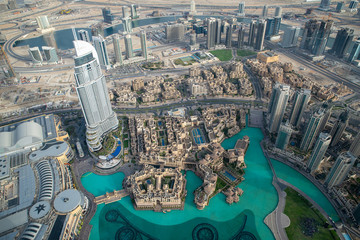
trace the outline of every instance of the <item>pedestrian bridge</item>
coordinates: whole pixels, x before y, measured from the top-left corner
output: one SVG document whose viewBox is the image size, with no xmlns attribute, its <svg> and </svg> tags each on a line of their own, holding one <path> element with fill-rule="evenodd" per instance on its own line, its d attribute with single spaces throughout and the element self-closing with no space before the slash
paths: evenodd
<svg viewBox="0 0 360 240">
<path fill-rule="evenodd" d="M 129 194 L 123 189 L 121 190 L 114 190 L 114 192 L 109 193 L 107 192 L 106 194 L 96 197 L 94 201 L 97 205 L 104 203 L 107 204 L 120 200 L 124 197 L 128 196 Z"/>
</svg>

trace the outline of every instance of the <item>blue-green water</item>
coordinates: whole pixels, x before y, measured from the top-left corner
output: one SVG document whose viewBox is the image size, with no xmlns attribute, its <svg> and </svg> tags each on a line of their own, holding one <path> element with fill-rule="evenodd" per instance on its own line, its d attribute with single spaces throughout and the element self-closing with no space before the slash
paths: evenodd
<svg viewBox="0 0 360 240">
<path fill-rule="evenodd" d="M 83 186 L 96 197 L 102 195 L 106 194 L 106 192 L 112 192 L 116 190 L 122 189 L 122 182 L 125 176 L 122 172 L 118 172 L 114 174 L 105 176 L 94 174 L 96 173 L 94 173 L 89 172 L 82 175 L 81 180 Z"/>
<path fill-rule="evenodd" d="M 244 194 L 240 198 L 240 202 L 229 205 L 225 202 L 225 195 L 219 194 L 212 198 L 209 205 L 203 210 L 198 210 L 193 202 L 193 191 L 203 183 L 192 171 L 186 171 L 187 185 L 187 195 L 184 210 L 174 210 L 168 213 L 156 213 L 152 211 L 136 211 L 133 206 L 129 197 L 124 198 L 120 201 L 105 206 L 100 205 L 91 223 L 93 228 L 89 239 L 113 239 L 119 229 L 119 234 L 142 234 L 143 240 L 149 237 L 159 239 L 192 239 L 192 235 L 195 231 L 197 224 L 210 224 L 217 232 L 219 239 L 234 239 L 237 234 L 255 237 L 258 239 L 274 239 L 270 230 L 263 222 L 265 217 L 276 208 L 278 197 L 276 191 L 272 185 L 272 174 L 259 144 L 263 137 L 261 130 L 256 128 L 246 128 L 231 138 L 224 141 L 221 145 L 226 149 L 233 148 L 237 140 L 245 135 L 250 136 L 250 145 L 246 154 L 245 159 L 247 166 L 245 170 L 245 180 L 238 185 L 244 190 Z M 101 179 L 104 176 L 98 176 L 96 180 L 92 179 L 92 183 L 88 184 L 89 177 L 82 178 L 82 182 L 87 190 L 99 194 L 99 188 L 96 184 L 104 186 Z M 117 212 L 116 216 L 119 215 L 115 222 L 110 222 L 105 219 L 112 212 Z M 112 226 L 110 231 L 108 226 Z M 203 230 L 199 232 L 207 232 Z"/>
<path fill-rule="evenodd" d="M 339 220 L 339 217 L 334 208 L 329 201 L 324 195 L 314 184 L 301 174 L 295 170 L 285 164 L 275 160 L 271 159 L 274 169 L 276 173 L 277 177 L 295 186 L 302 191 L 312 199 L 318 203 L 324 210 L 335 222 Z"/>
</svg>

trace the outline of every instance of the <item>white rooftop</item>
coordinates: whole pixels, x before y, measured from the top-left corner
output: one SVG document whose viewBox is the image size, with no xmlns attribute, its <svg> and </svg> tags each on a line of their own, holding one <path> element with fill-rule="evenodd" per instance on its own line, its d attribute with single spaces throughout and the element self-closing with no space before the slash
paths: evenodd
<svg viewBox="0 0 360 240">
<path fill-rule="evenodd" d="M 20 226 L 28 222 L 28 218 L 27 209 L 21 211 L 4 218 L 0 220 L 0 233 L 2 233 L 12 229 Z"/>
<path fill-rule="evenodd" d="M 30 217 L 34 219 L 38 219 L 44 217 L 50 210 L 50 206 L 49 202 L 45 201 L 42 201 L 38 202 L 32 206 L 29 212 Z"/>
<path fill-rule="evenodd" d="M 83 204 L 84 200 L 83 201 L 83 196 L 78 190 L 72 189 L 68 189 L 58 194 L 54 201 L 54 207 L 57 212 L 66 214 L 71 212 L 78 207 L 78 206 Z"/>
</svg>

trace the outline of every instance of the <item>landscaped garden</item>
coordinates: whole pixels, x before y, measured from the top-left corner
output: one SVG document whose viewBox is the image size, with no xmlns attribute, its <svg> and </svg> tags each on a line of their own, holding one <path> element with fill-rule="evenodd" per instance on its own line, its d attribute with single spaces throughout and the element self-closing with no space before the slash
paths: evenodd
<svg viewBox="0 0 360 240">
<path fill-rule="evenodd" d="M 248 56 L 255 55 L 256 53 L 256 52 L 249 50 L 244 50 L 244 49 L 242 50 L 238 49 L 237 52 L 237 56 L 243 57 Z"/>
<path fill-rule="evenodd" d="M 233 56 L 232 55 L 232 51 L 229 49 L 221 49 L 217 50 L 210 51 L 211 55 L 212 54 L 216 57 L 221 61 L 227 61 L 231 60 Z"/>
</svg>

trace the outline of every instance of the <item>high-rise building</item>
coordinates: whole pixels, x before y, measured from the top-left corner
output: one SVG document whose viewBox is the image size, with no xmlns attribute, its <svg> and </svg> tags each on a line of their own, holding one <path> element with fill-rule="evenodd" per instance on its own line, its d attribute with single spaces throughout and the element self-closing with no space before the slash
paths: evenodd
<svg viewBox="0 0 360 240">
<path fill-rule="evenodd" d="M 357 8 L 359 4 L 360 3 L 356 0 L 352 0 L 351 2 L 350 0 L 349 7 L 350 11 L 352 12 L 356 11 Z"/>
<path fill-rule="evenodd" d="M 354 30 L 352 29 L 347 28 L 343 28 L 339 30 L 337 34 L 332 48 L 330 51 L 332 53 L 336 55 L 340 58 L 343 58 L 345 55 L 349 50 L 351 44 L 354 37 Z"/>
<path fill-rule="evenodd" d="M 268 126 L 269 132 L 274 133 L 278 132 L 278 130 L 282 121 L 285 111 L 289 96 L 290 86 L 282 84 L 276 83 L 273 89 L 268 109 L 269 119 L 269 124 Z"/>
<path fill-rule="evenodd" d="M 226 46 L 227 48 L 231 48 L 232 46 L 232 35 L 233 25 L 231 24 L 227 26 L 226 39 Z"/>
<path fill-rule="evenodd" d="M 325 49 L 329 36 L 331 33 L 331 29 L 333 25 L 333 21 L 331 20 L 322 20 L 320 23 L 320 25 L 316 35 L 313 47 L 311 52 L 316 56 L 320 56 L 324 54 Z"/>
<path fill-rule="evenodd" d="M 216 31 L 216 19 L 214 18 L 211 18 L 207 19 L 207 49 L 211 49 L 215 47 Z"/>
<path fill-rule="evenodd" d="M 132 31 L 132 21 L 130 17 L 126 17 L 122 19 L 123 29 L 124 33 L 125 32 L 131 33 Z"/>
<path fill-rule="evenodd" d="M 301 122 L 302 116 L 310 100 L 311 96 L 311 91 L 306 89 L 301 89 L 296 91 L 294 99 L 294 103 L 292 108 L 289 120 L 292 125 L 296 127 L 298 127 L 299 126 Z"/>
<path fill-rule="evenodd" d="M 256 50 L 261 51 L 263 50 L 263 46 L 265 37 L 265 32 L 267 23 L 266 22 L 264 19 L 259 19 L 257 23 L 257 29 L 256 40 L 254 48 Z"/>
<path fill-rule="evenodd" d="M 311 173 L 315 172 L 318 168 L 330 144 L 331 140 L 331 135 L 330 135 L 327 133 L 321 132 L 316 142 L 313 150 L 308 162 L 308 164 L 307 166 Z"/>
<path fill-rule="evenodd" d="M 131 4 L 131 17 L 132 19 L 136 19 L 139 18 L 137 11 L 137 5 L 133 4 Z"/>
<path fill-rule="evenodd" d="M 329 189 L 335 186 L 339 185 L 344 181 L 355 162 L 356 158 L 349 152 L 344 152 L 339 155 L 331 169 L 326 179 L 325 180 L 325 184 Z"/>
<path fill-rule="evenodd" d="M 126 34 L 124 40 L 125 38 L 125 47 L 126 59 L 129 59 L 133 57 L 132 39 L 130 34 Z"/>
<path fill-rule="evenodd" d="M 313 19 L 311 19 L 305 23 L 303 34 L 300 46 L 302 48 L 311 51 L 315 40 L 315 37 L 318 31 L 320 25 L 318 21 Z"/>
<path fill-rule="evenodd" d="M 127 6 L 122 6 L 122 12 L 123 18 L 131 17 L 130 16 L 130 8 Z"/>
<path fill-rule="evenodd" d="M 238 15 L 241 16 L 245 16 L 245 2 L 240 2 L 238 8 Z"/>
<path fill-rule="evenodd" d="M 91 42 L 89 34 L 87 30 L 82 30 L 84 29 L 78 31 L 79 37 L 80 40 L 88 42 Z"/>
<path fill-rule="evenodd" d="M 321 0 L 320 7 L 318 7 L 322 10 L 326 11 L 330 10 L 330 8 L 331 0 Z"/>
<path fill-rule="evenodd" d="M 104 29 L 102 24 L 97 24 L 93 26 L 92 25 L 91 32 L 92 36 L 96 36 L 100 35 L 104 37 Z"/>
<path fill-rule="evenodd" d="M 268 13 L 268 5 L 264 5 L 263 8 L 262 13 L 262 17 L 267 17 Z"/>
<path fill-rule="evenodd" d="M 41 64 L 43 62 L 43 58 L 41 53 L 38 47 L 32 47 L 34 48 L 29 48 L 29 53 L 34 63 L 39 64 Z"/>
<path fill-rule="evenodd" d="M 192 46 L 196 45 L 197 39 L 197 34 L 193 32 L 193 33 L 190 34 L 190 45 Z"/>
<path fill-rule="evenodd" d="M 120 40 L 119 35 L 115 34 L 111 37 L 113 38 L 113 42 L 115 55 L 115 62 L 121 65 L 123 64 L 122 50 L 121 49 L 120 44 Z"/>
<path fill-rule="evenodd" d="M 114 17 L 111 12 L 110 8 L 103 8 L 102 11 L 103 18 L 105 23 L 113 24 L 111 23 L 114 21 Z"/>
<path fill-rule="evenodd" d="M 345 5 L 345 3 L 343 2 L 339 2 L 337 3 L 336 12 L 340 13 L 344 11 Z"/>
<path fill-rule="evenodd" d="M 292 131 L 293 131 L 291 126 L 288 121 L 285 123 L 281 123 L 280 126 L 276 141 L 275 146 L 276 148 L 284 150 L 286 149 L 288 144 L 291 137 Z"/>
<path fill-rule="evenodd" d="M 300 32 L 300 28 L 298 27 L 290 27 L 285 29 L 281 45 L 286 48 L 289 47 L 296 47 L 298 43 L 299 34 Z"/>
<path fill-rule="evenodd" d="M 59 61 L 59 59 L 55 48 L 47 46 L 43 46 L 42 49 L 43 50 L 46 61 L 51 64 L 58 63 Z"/>
<path fill-rule="evenodd" d="M 321 123 L 319 127 L 319 132 L 322 132 L 325 128 L 327 123 L 331 116 L 332 112 L 332 107 L 329 103 L 325 102 L 326 103 L 323 103 L 321 108 L 324 113 L 324 115 Z"/>
<path fill-rule="evenodd" d="M 219 17 L 219 19 L 216 19 L 216 34 L 215 38 L 216 36 L 215 43 L 217 44 L 221 44 L 221 31 L 222 21 Z"/>
<path fill-rule="evenodd" d="M 244 44 L 244 40 L 245 32 L 244 26 L 242 23 L 239 27 L 238 33 L 238 37 L 237 46 L 239 48 L 243 48 Z"/>
<path fill-rule="evenodd" d="M 256 20 L 253 19 L 252 21 L 251 19 L 249 32 L 248 39 L 248 45 L 254 47 L 256 38 L 256 31 L 257 27 Z"/>
<path fill-rule="evenodd" d="M 172 24 L 170 25 L 166 25 L 165 32 L 167 41 L 171 42 L 176 41 L 182 41 L 184 40 L 185 30 L 185 25 L 183 24 Z"/>
<path fill-rule="evenodd" d="M 112 111 L 105 78 L 101 71 L 97 52 L 93 46 L 89 43 L 81 40 L 75 40 L 74 44 L 76 55 L 74 58 L 75 64 L 75 73 L 76 89 L 86 124 L 86 140 L 90 151 L 99 151 L 102 147 L 102 139 L 105 134 L 118 127 L 118 120 L 116 114 Z"/>
<path fill-rule="evenodd" d="M 349 56 L 348 61 L 351 62 L 352 62 L 359 59 L 360 57 L 360 40 L 357 40 L 354 44 Z M 360 10 L 359 11 L 360 13 Z"/>
<path fill-rule="evenodd" d="M 330 133 L 332 137 L 332 139 L 331 146 L 335 146 L 340 140 L 345 130 L 348 125 L 349 117 L 348 111 L 345 111 L 340 114 L 338 119 L 335 123 Z"/>
<path fill-rule="evenodd" d="M 275 17 L 282 17 L 282 7 L 278 6 L 277 6 L 275 10 Z"/>
<path fill-rule="evenodd" d="M 141 31 L 140 35 L 141 45 L 142 55 L 147 61 L 148 57 L 147 44 L 146 33 L 145 31 Z"/>
<path fill-rule="evenodd" d="M 322 120 L 324 116 L 324 111 L 323 109 L 319 109 L 317 112 L 313 113 L 308 123 L 300 145 L 300 149 L 303 151 L 307 151 L 312 148 L 313 145 L 319 132 L 320 127 Z"/>
<path fill-rule="evenodd" d="M 275 36 L 279 34 L 280 27 L 281 23 L 281 17 L 276 17 L 274 18 L 269 18 L 265 21 L 267 22 L 266 24 L 265 37 L 268 39 L 273 36 Z"/>
<path fill-rule="evenodd" d="M 196 14 L 196 4 L 194 0 L 191 0 L 190 5 L 190 12 L 192 15 Z"/>
<path fill-rule="evenodd" d="M 360 133 L 358 133 L 354 139 L 349 149 L 349 153 L 350 152 L 356 157 L 360 156 Z"/>
<path fill-rule="evenodd" d="M 6 80 L 16 77 L 15 71 L 14 70 L 7 56 L 5 51 L 4 50 L 2 45 L 0 45 L 0 67 L 1 71 L 0 78 L 3 79 L 8 79 Z"/>
<path fill-rule="evenodd" d="M 98 58 L 101 68 L 105 69 L 109 69 L 110 68 L 110 64 L 107 51 L 105 39 L 100 35 L 93 37 L 93 43 L 95 48 L 98 55 Z"/>
<path fill-rule="evenodd" d="M 50 28 L 51 27 L 49 22 L 47 16 L 38 16 L 37 18 L 36 16 L 36 21 L 38 25 L 39 29 L 43 30 L 46 29 Z"/>
</svg>

